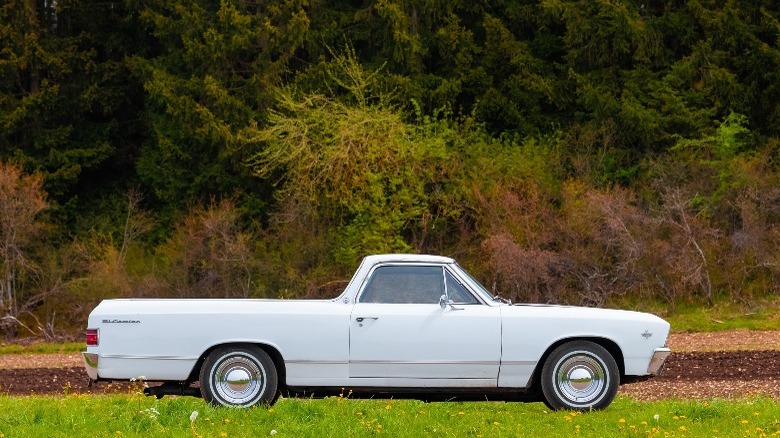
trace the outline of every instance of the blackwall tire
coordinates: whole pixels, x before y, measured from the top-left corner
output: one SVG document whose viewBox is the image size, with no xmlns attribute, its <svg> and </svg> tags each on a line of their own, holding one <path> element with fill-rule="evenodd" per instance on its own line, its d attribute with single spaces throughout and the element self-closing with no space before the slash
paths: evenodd
<svg viewBox="0 0 780 438">
<path fill-rule="evenodd" d="M 224 346 L 216 349 L 209 354 L 204 362 L 200 372 L 200 383 L 202 398 L 213 405 L 243 408 L 253 406 L 257 404 L 271 404 L 276 398 L 278 383 L 276 369 L 272 360 L 265 351 L 258 347 L 252 346 Z"/>
<path fill-rule="evenodd" d="M 613 400 L 617 393 L 620 381 L 620 373 L 616 362 L 612 355 L 603 347 L 593 342 L 587 341 L 572 341 L 558 347 L 552 352 L 543 365 L 541 377 L 541 385 L 546 404 L 552 409 L 579 410 L 598 410 L 607 407 Z"/>
</svg>

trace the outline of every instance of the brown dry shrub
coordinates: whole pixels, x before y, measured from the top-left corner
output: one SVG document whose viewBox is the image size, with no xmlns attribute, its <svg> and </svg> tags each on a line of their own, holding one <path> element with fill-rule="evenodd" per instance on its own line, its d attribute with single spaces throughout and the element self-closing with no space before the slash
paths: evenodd
<svg viewBox="0 0 780 438">
<path fill-rule="evenodd" d="M 639 279 L 638 268 L 646 245 L 642 240 L 642 232 L 648 220 L 644 211 L 638 207 L 633 193 L 626 189 L 617 187 L 601 189 L 592 188 L 578 181 L 569 181 L 564 185 L 559 226 L 562 251 L 571 262 L 570 274 L 574 279 L 569 285 L 568 295 L 575 298 L 579 304 L 602 306 L 612 297 L 629 293 L 637 289 Z"/>
<path fill-rule="evenodd" d="M 714 297 L 715 289 L 712 272 L 716 267 L 715 261 L 720 250 L 722 232 L 710 224 L 708 219 L 695 206 L 696 198 L 695 194 L 687 193 L 682 188 L 673 188 L 664 192 L 654 222 L 651 235 L 656 241 L 661 237 L 661 242 L 656 242 L 656 250 L 647 257 L 653 261 L 659 291 L 669 303 L 674 303 L 682 299 L 688 300 L 701 299 L 711 303 Z"/>
<path fill-rule="evenodd" d="M 479 223 L 485 236 L 480 245 L 487 256 L 486 261 L 492 274 L 491 287 L 494 291 L 514 301 L 549 302 L 559 302 L 558 294 L 563 286 L 566 261 L 555 249 L 556 235 L 554 209 L 549 199 L 534 185 L 530 184 L 519 189 L 497 186 L 487 193 L 476 191 L 476 199 L 479 203 L 478 211 L 482 212 Z"/>
<path fill-rule="evenodd" d="M 745 302 L 780 291 L 780 227 L 780 188 L 771 180 L 766 183 L 747 187 L 739 192 L 734 203 L 739 215 L 739 224 L 724 243 L 727 249 L 722 256 L 721 271 L 721 281 L 728 290 L 730 296 L 736 300 Z"/>
<path fill-rule="evenodd" d="M 562 286 L 564 261 L 558 253 L 538 248 L 523 248 L 513 240 L 511 235 L 504 233 L 488 237 L 481 246 L 487 253 L 490 266 L 494 273 L 494 283 L 493 288 L 501 291 L 501 295 L 516 301 L 545 302 L 556 302 L 559 290 Z"/>
<path fill-rule="evenodd" d="M 41 236 L 44 224 L 39 219 L 39 215 L 47 206 L 45 193 L 42 188 L 43 180 L 39 174 L 25 174 L 20 166 L 0 161 L 0 328 L 9 336 L 15 336 L 19 322 L 18 318 L 31 303 L 37 303 L 42 299 L 39 295 L 43 292 L 33 289 L 30 276 L 37 268 L 34 262 L 28 255 L 37 238 Z"/>
<path fill-rule="evenodd" d="M 338 295 L 340 283 L 349 279 L 355 266 L 344 267 L 335 264 L 332 255 L 332 242 L 336 240 L 338 226 L 323 218 L 310 203 L 303 199 L 287 198 L 281 205 L 279 211 L 271 217 L 270 225 L 262 240 L 262 249 L 259 254 L 263 270 L 264 282 L 263 286 L 271 295 L 281 297 L 291 297 L 324 298 Z"/>
<path fill-rule="evenodd" d="M 492 274 L 492 289 L 517 301 L 550 302 L 603 306 L 611 299 L 628 294 L 664 299 L 668 302 L 699 297 L 709 300 L 713 294 L 711 267 L 712 254 L 718 251 L 718 232 L 697 214 L 680 190 L 666 192 L 663 203 L 655 210 L 642 205 L 630 189 L 617 187 L 595 188 L 580 181 L 568 181 L 563 184 L 559 199 L 545 197 L 531 187 L 520 190 L 501 190 L 479 197 L 484 213 L 480 226 L 485 232 L 481 247 L 486 255 L 486 263 Z"/>
<path fill-rule="evenodd" d="M 253 235 L 241 229 L 238 211 L 232 201 L 225 199 L 218 202 L 213 199 L 208 207 L 193 207 L 182 221 L 178 223 L 172 237 L 161 247 L 161 254 L 165 256 L 169 263 L 168 275 L 170 287 L 176 297 L 248 297 L 254 290 L 257 271 L 257 264 L 252 252 Z"/>
</svg>

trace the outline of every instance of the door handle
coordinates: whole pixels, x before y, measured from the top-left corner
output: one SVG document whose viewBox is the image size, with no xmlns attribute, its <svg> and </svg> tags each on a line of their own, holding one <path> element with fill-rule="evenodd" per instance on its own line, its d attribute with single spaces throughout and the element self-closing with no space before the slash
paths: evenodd
<svg viewBox="0 0 780 438">
<path fill-rule="evenodd" d="M 378 317 L 357 317 L 356 320 L 358 322 L 362 322 L 367 319 L 378 320 Z"/>
</svg>

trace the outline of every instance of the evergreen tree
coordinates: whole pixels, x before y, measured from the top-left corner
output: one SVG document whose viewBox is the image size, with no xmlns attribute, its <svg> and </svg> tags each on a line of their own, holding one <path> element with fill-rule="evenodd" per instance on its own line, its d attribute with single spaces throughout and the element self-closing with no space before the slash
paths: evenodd
<svg viewBox="0 0 780 438">
<path fill-rule="evenodd" d="M 218 3 L 204 0 L 150 1 L 144 7 L 140 17 L 155 39 L 157 53 L 153 56 L 132 58 L 131 63 L 135 73 L 143 81 L 146 98 L 145 117 L 152 134 L 145 142 L 137 168 L 139 176 L 152 190 L 164 209 L 181 209 L 187 202 L 206 201 L 213 196 L 251 194 L 240 199 L 253 217 L 258 215 L 264 196 L 258 180 L 252 177 L 244 164 L 247 153 L 236 133 L 245 126 L 263 123 L 275 88 L 287 70 L 288 62 L 301 42 L 308 27 L 308 20 L 301 1 L 293 0 L 281 2 L 263 3 L 223 0 Z"/>
<path fill-rule="evenodd" d="M 73 225 L 81 221 L 93 201 L 117 192 L 121 193 L 132 179 L 132 166 L 141 129 L 137 122 L 140 89 L 130 80 L 123 64 L 125 56 L 137 47 L 129 42 L 142 42 L 136 37 L 131 15 L 122 2 L 77 1 L 64 3 L 30 0 L 9 0 L 0 7 L 0 131 L 0 157 L 12 157 L 27 168 L 41 170 L 44 180 L 44 187 L 54 202 L 55 212 L 63 225 Z"/>
</svg>

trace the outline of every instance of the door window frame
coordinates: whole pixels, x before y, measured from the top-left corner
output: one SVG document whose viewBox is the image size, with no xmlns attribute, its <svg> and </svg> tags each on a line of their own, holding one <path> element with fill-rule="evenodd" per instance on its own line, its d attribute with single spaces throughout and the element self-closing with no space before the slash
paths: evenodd
<svg viewBox="0 0 780 438">
<path fill-rule="evenodd" d="M 362 301 L 363 295 L 370 284 L 377 270 L 381 268 L 390 267 L 433 267 L 441 269 L 443 286 L 446 294 L 447 292 L 447 282 L 446 273 L 450 274 L 466 292 L 472 296 L 476 302 L 472 303 L 456 303 L 459 305 L 485 305 L 487 304 L 481 295 L 473 291 L 468 281 L 465 281 L 458 275 L 457 270 L 451 269 L 447 265 L 432 263 L 386 262 L 388 263 L 380 263 L 373 267 L 364 280 L 357 295 L 356 304 L 360 303 L 367 304 L 429 304 L 427 303 L 398 303 L 376 302 L 366 302 Z M 438 305 L 438 302 L 434 304 Z"/>
</svg>

